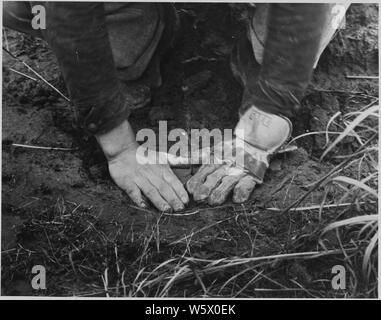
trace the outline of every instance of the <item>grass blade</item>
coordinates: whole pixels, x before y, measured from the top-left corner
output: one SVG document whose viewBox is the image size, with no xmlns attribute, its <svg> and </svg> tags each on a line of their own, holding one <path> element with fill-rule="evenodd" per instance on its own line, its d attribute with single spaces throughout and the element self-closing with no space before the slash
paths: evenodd
<svg viewBox="0 0 381 320">
<path fill-rule="evenodd" d="M 357 116 L 347 127 L 323 153 L 319 160 L 321 160 L 341 141 L 347 136 L 348 136 L 353 129 L 360 123 L 370 115 L 373 114 L 378 111 L 379 107 L 380 106 L 376 105 L 371 107 L 362 113 Z"/>
</svg>

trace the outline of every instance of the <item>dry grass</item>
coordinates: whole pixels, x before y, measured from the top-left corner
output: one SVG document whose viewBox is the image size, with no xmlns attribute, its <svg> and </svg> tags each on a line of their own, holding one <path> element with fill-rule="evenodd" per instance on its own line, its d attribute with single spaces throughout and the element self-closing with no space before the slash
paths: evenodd
<svg viewBox="0 0 381 320">
<path fill-rule="evenodd" d="M 341 198 L 318 204 L 302 206 L 304 194 L 290 208 L 260 208 L 250 204 L 243 206 L 228 205 L 214 209 L 227 212 L 224 218 L 203 227 L 173 241 L 167 241 L 160 236 L 160 225 L 166 216 L 160 214 L 148 233 L 136 233 L 132 230 L 122 241 L 117 232 L 111 240 L 106 226 L 98 220 L 95 209 L 87 208 L 59 199 L 54 207 L 42 212 L 29 212 L 30 218 L 19 235 L 18 248 L 3 253 L 3 279 L 9 283 L 20 275 L 21 266 L 29 269 L 34 263 L 44 261 L 56 281 L 49 284 L 47 294 L 56 295 L 99 296 L 164 297 L 172 296 L 205 297 L 377 297 L 377 254 L 378 226 L 377 199 L 378 174 L 377 167 L 378 137 L 376 127 L 379 106 L 370 106 L 360 112 L 354 112 L 343 116 L 340 126 L 344 126 L 342 132 L 327 136 L 327 148 L 321 158 L 330 157 L 339 161 L 333 170 L 318 182 L 326 191 L 332 188 L 340 190 Z M 332 289 L 330 282 L 332 265 L 343 264 L 347 272 L 347 288 L 339 291 Z M 243 248 L 239 256 L 212 249 L 213 245 L 227 239 Z M 340 144 L 349 136 L 355 137 L 360 145 L 357 151 L 349 154 L 340 154 Z M 289 218 L 295 223 L 294 233 L 286 230 L 278 234 L 270 229 L 275 220 L 279 225 L 286 225 Z M 212 236 L 205 241 L 205 231 L 212 231 Z M 201 214 L 204 209 L 200 209 L 188 215 Z M 110 225 L 118 225 L 118 221 L 110 221 Z M 317 187 L 312 185 L 306 195 Z"/>
<path fill-rule="evenodd" d="M 160 226 L 171 217 L 154 213 L 157 217 L 156 221 L 147 227 L 148 232 L 135 232 L 132 228 L 122 235 L 122 231 L 110 232 L 110 227 L 114 230 L 122 230 L 127 227 L 117 220 L 105 222 L 99 220 L 97 208 L 89 208 L 58 198 L 55 204 L 34 210 L 28 207 L 12 208 L 14 213 L 29 217 L 18 234 L 16 247 L 2 252 L 2 285 L 10 291 L 16 280 L 30 277 L 25 270 L 30 270 L 34 264 L 45 264 L 49 273 L 47 291 L 39 294 L 61 296 L 120 296 L 143 297 L 323 297 L 347 298 L 352 297 L 377 297 L 378 274 L 377 255 L 378 235 L 378 114 L 377 100 L 359 110 L 343 114 L 337 113 L 329 120 L 325 131 L 307 133 L 292 139 L 296 141 L 312 135 L 323 135 L 326 139 L 326 148 L 320 159 L 334 164 L 334 168 L 319 180 L 307 186 L 308 191 L 286 208 L 262 208 L 250 203 L 243 206 L 226 205 L 213 209 L 224 216 L 175 239 L 167 239 L 162 235 Z M 347 272 L 347 289 L 335 291 L 331 286 L 332 265 L 343 264 Z M 325 195 L 320 203 L 304 203 L 308 196 L 317 191 Z M 189 219 L 210 209 L 201 208 L 187 213 L 176 219 Z M 29 71 L 63 97 L 67 98 L 24 64 Z M 351 141 L 356 141 L 357 149 L 348 151 L 344 146 L 352 145 Z"/>
</svg>

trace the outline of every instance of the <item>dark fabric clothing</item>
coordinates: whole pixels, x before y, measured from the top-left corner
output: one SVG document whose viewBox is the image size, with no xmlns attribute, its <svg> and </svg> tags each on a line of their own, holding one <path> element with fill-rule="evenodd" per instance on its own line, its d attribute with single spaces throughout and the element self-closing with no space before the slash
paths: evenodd
<svg viewBox="0 0 381 320">
<path fill-rule="evenodd" d="M 21 2 L 12 1 L 8 1 L 3 3 L 3 26 L 22 32 L 30 34 L 36 37 L 42 37 L 40 30 L 34 30 L 31 25 L 31 21 L 33 17 L 31 10 L 31 6 L 30 6 L 29 2 L 19 1 Z"/>
<path fill-rule="evenodd" d="M 120 82 L 139 78 L 148 65 L 162 36 L 164 25 L 162 18 L 163 12 L 162 7 L 154 3 L 51 2 L 5 2 L 3 16 L 5 26 L 46 40 L 56 56 L 72 101 L 77 108 L 81 127 L 89 133 L 93 134 L 106 132 L 115 127 L 125 120 L 130 113 L 131 99 L 127 99 L 124 85 Z M 34 30 L 31 26 L 32 15 L 30 6 L 42 4 L 46 10 L 46 30 Z"/>
<path fill-rule="evenodd" d="M 119 26 L 128 20 L 120 19 L 117 6 L 111 10 L 113 17 L 110 21 L 120 31 L 110 32 L 106 20 L 105 2 L 42 2 L 46 9 L 46 30 L 42 30 L 42 35 L 56 55 L 72 101 L 78 110 L 80 125 L 90 133 L 105 133 L 118 125 L 127 118 L 130 112 L 130 106 L 125 98 L 118 75 L 116 63 L 125 64 L 125 70 L 129 68 L 128 64 L 133 60 L 124 59 L 124 54 L 128 55 L 129 51 L 137 51 L 135 41 L 139 41 L 139 28 L 134 28 L 135 32 L 133 37 L 122 39 L 123 29 Z M 263 61 L 257 82 L 247 84 L 248 98 L 241 108 L 241 113 L 253 104 L 264 111 L 290 117 L 294 116 L 300 107 L 300 101 L 310 80 L 327 16 L 328 4 L 277 4 L 270 5 Z M 10 6 L 5 2 L 3 18 L 5 26 L 39 36 L 39 31 L 35 32 L 27 21 L 33 16 L 27 12 L 19 17 L 6 8 Z M 160 34 L 155 31 L 156 22 L 148 27 L 148 23 L 157 18 L 153 12 L 146 20 L 146 24 L 141 26 L 141 36 L 156 38 L 151 42 L 147 39 L 147 48 L 154 52 Z M 30 9 L 30 4 L 20 2 L 17 4 Z M 115 50 L 110 40 L 121 44 Z M 142 55 L 146 64 L 150 56 Z M 140 19 L 134 19 L 135 23 L 139 24 Z M 154 6 L 157 4 L 147 4 L 147 6 Z M 152 32 L 146 32 L 150 27 Z"/>
<path fill-rule="evenodd" d="M 103 3 L 83 3 L 45 2 L 46 14 L 46 30 L 42 30 L 43 35 L 57 57 L 68 90 L 72 101 L 79 111 L 79 120 L 83 127 L 92 133 L 106 132 L 117 126 L 129 116 L 129 107 L 125 101 L 118 78 L 109 41 L 105 20 L 105 13 Z"/>
<path fill-rule="evenodd" d="M 329 4 L 296 4 L 274 3 L 270 5 L 267 26 L 267 35 L 264 47 L 263 60 L 258 79 L 255 83 L 249 83 L 247 89 L 249 98 L 239 111 L 242 113 L 253 104 L 260 109 L 267 112 L 285 116 L 290 118 L 296 115 L 300 107 L 300 103 L 310 80 L 324 30 L 324 26 L 327 22 L 330 8 Z"/>
</svg>

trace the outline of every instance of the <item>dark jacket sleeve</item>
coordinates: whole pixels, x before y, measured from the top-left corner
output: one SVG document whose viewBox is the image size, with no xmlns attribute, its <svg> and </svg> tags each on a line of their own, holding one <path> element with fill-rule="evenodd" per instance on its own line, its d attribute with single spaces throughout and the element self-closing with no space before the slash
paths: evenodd
<svg viewBox="0 0 381 320">
<path fill-rule="evenodd" d="M 70 97 L 77 109 L 81 126 L 90 133 L 104 133 L 116 127 L 129 116 L 129 107 L 121 90 L 121 86 L 117 76 L 105 22 L 105 16 L 103 3 L 70 2 L 45 2 L 46 14 L 46 30 L 43 31 L 43 35 L 57 57 Z"/>
</svg>

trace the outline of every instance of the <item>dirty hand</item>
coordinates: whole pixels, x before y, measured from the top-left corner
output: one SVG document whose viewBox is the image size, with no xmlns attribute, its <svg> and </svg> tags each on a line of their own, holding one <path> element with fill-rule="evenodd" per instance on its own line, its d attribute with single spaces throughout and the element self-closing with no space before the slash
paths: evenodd
<svg viewBox="0 0 381 320">
<path fill-rule="evenodd" d="M 154 159 L 142 159 L 146 161 L 141 161 L 137 156 L 137 152 L 139 145 L 136 143 L 134 134 L 129 124 L 126 120 L 123 124 L 105 135 L 98 135 L 96 137 L 104 152 L 108 161 L 109 171 L 112 178 L 117 185 L 128 194 L 132 201 L 140 207 L 145 208 L 147 204 L 143 196 L 144 194 L 159 211 L 168 211 L 173 210 L 177 211 L 182 210 L 189 200 L 188 195 L 182 184 L 172 171 L 168 164 L 160 164 Z M 154 157 L 159 153 L 153 152 L 149 154 Z"/>
<path fill-rule="evenodd" d="M 225 141 L 218 144 L 213 151 L 207 150 L 203 150 L 200 157 L 204 163 L 200 168 L 196 174 L 187 182 L 187 189 L 193 196 L 196 201 L 206 201 L 211 205 L 218 205 L 223 203 L 227 198 L 231 191 L 233 191 L 233 202 L 240 203 L 247 201 L 255 186 L 263 182 L 264 175 L 269 165 L 268 161 L 271 155 L 275 153 L 287 141 L 290 136 L 292 128 L 291 122 L 286 118 L 264 112 L 253 106 L 242 115 L 238 124 L 235 129 L 236 138 L 232 141 Z M 211 153 L 213 153 L 213 160 L 211 161 Z"/>
</svg>

